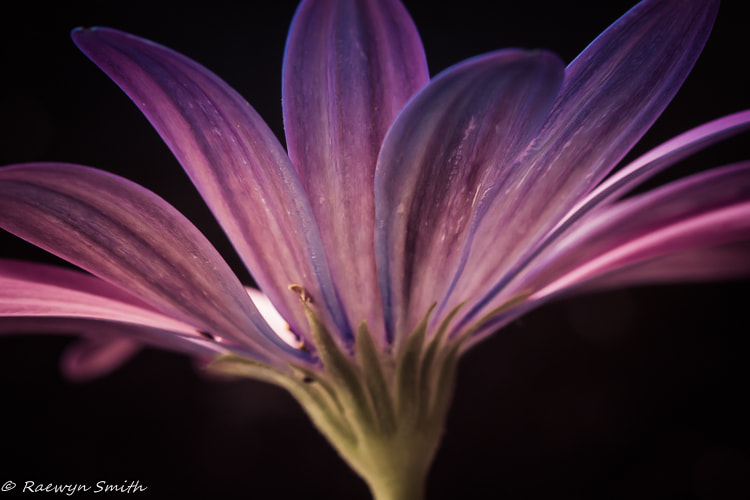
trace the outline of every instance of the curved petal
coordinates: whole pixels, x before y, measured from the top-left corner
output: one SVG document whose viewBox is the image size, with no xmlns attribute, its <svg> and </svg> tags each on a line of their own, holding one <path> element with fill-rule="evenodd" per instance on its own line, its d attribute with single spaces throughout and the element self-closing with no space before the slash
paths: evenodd
<svg viewBox="0 0 750 500">
<path fill-rule="evenodd" d="M 509 284 L 510 296 L 523 297 L 501 314 L 491 319 L 476 332 L 474 342 L 548 301 L 564 296 L 623 286 L 683 281 L 698 281 L 740 278 L 750 275 L 750 161 L 695 175 L 621 202 L 594 216 L 579 222 L 545 251 L 515 280 Z M 480 317 L 503 303 L 496 297 L 476 313 Z M 465 320 L 457 328 L 468 325 Z"/>
<path fill-rule="evenodd" d="M 599 183 L 650 127 L 675 95 L 695 63 L 710 33 L 718 8 L 718 0 L 647 0 L 639 3 L 592 42 L 566 69 L 565 83 L 551 116 L 536 141 L 534 151 L 524 162 L 535 172 L 529 182 L 541 182 L 550 195 L 560 193 L 563 203 L 556 203 L 554 212 L 559 214 L 562 207 L 568 206 Z M 552 196 L 536 202 L 545 204 Z"/>
<path fill-rule="evenodd" d="M 479 232 L 490 235 L 503 234 L 502 238 L 475 245 L 461 280 L 455 287 L 455 302 L 464 297 L 482 297 L 475 306 L 466 307 L 467 315 L 473 316 L 507 287 L 508 283 L 549 231 L 613 168 L 648 129 L 675 95 L 697 59 L 709 35 L 718 7 L 718 0 L 645 0 L 634 7 L 605 31 L 566 68 L 565 82 L 549 118 L 519 166 L 513 189 L 505 196 L 496 198 L 497 206 L 491 206 Z M 501 301 L 509 299 L 504 295 L 496 299 Z"/>
<path fill-rule="evenodd" d="M 379 276 L 389 332 L 397 337 L 410 329 L 422 318 L 430 306 L 445 295 L 458 268 L 465 248 L 472 243 L 476 219 L 482 216 L 488 200 L 504 194 L 515 168 L 514 161 L 532 139 L 545 119 L 562 81 L 563 65 L 555 55 L 543 51 L 530 52 L 508 49 L 467 61 L 442 73 L 411 100 L 387 134 L 378 162 L 376 174 L 376 248 Z"/>
<path fill-rule="evenodd" d="M 118 288 L 98 278 L 75 271 L 36 263 L 4 259 L 0 259 L 0 317 L 71 317 L 105 321 L 114 321 L 161 329 L 189 335 L 200 335 L 195 327 L 158 312 L 150 306 Z"/>
<path fill-rule="evenodd" d="M 429 76 L 420 38 L 412 21 L 401 3 L 396 0 L 305 0 L 299 6 L 290 31 L 284 59 L 282 98 L 286 136 L 289 154 L 309 197 L 329 261 L 333 277 L 351 325 L 366 319 L 372 332 L 382 332 L 382 310 L 372 305 L 380 303 L 373 244 L 374 211 L 373 182 L 376 160 L 384 136 L 394 118 L 412 94 L 427 83 Z"/>
<path fill-rule="evenodd" d="M 106 375 L 118 368 L 140 351 L 141 346 L 137 343 L 125 338 L 116 338 L 105 340 L 82 340 L 68 347 L 61 358 L 61 367 L 63 374 L 71 380 L 80 382 L 87 381 Z"/>
<path fill-rule="evenodd" d="M 742 206 L 707 214 L 681 227 L 673 227 L 612 251 L 598 259 L 581 266 L 539 292 L 520 301 L 501 314 L 492 318 L 476 331 L 474 337 L 468 347 L 534 309 L 549 301 L 568 296 L 636 285 L 735 279 L 750 277 L 750 204 L 746 203 Z M 487 313 L 501 304 L 497 301 L 488 303 L 480 313 Z M 726 232 L 717 234 L 716 228 L 725 225 Z M 683 249 L 679 248 L 691 242 L 694 246 Z M 711 243 L 725 240 L 730 242 L 715 244 Z M 702 238 L 706 238 L 706 246 L 702 246 Z M 689 234 L 686 244 L 684 232 Z"/>
<path fill-rule="evenodd" d="M 339 328 L 346 328 L 346 322 L 339 315 L 338 301 L 331 283 L 318 232 L 304 192 L 284 150 L 269 128 L 246 101 L 223 81 L 195 62 L 162 46 L 112 29 L 98 28 L 89 30 L 75 30 L 72 35 L 77 46 L 122 88 L 151 122 L 185 169 L 259 285 L 269 296 L 296 332 L 305 335 L 307 323 L 297 297 L 286 289 L 291 284 L 301 284 L 319 303 L 329 306 L 321 311 L 329 323 L 332 316 Z"/>
<path fill-rule="evenodd" d="M 131 182 L 111 174 L 82 166 L 59 164 L 29 164 L 0 168 L 0 227 L 87 270 L 93 274 L 128 291 L 165 313 L 202 331 L 223 337 L 255 351 L 258 357 L 275 364 L 286 355 L 295 358 L 306 356 L 302 352 L 288 347 L 267 325 L 228 266 L 198 230 L 171 206 L 151 192 Z"/>
<path fill-rule="evenodd" d="M 298 336 L 292 332 L 289 325 L 275 308 L 268 297 L 260 291 L 250 287 L 246 287 L 247 292 L 256 307 L 267 323 L 281 339 L 290 345 L 296 348 L 301 348 L 305 345 Z"/>
<path fill-rule="evenodd" d="M 694 128 L 666 142 L 643 155 L 618 171 L 599 185 L 566 214 L 553 230 L 546 234 L 533 251 L 517 261 L 512 269 L 506 272 L 503 279 L 506 284 L 526 268 L 533 265 L 533 261 L 571 227 L 585 216 L 607 207 L 612 201 L 651 177 L 690 155 L 717 142 L 750 129 L 750 110 L 726 116 Z M 507 287 L 501 294 L 488 301 L 486 309 L 499 305 L 519 290 L 514 287 Z M 640 273 L 634 269 L 632 273 L 623 271 L 623 284 L 627 282 L 629 275 L 635 280 Z M 687 269 L 683 269 L 675 274 L 676 279 L 683 274 L 687 280 Z M 704 272 L 708 272 L 712 266 L 707 265 Z M 644 269 L 645 274 L 652 272 Z M 682 262 L 676 258 L 674 262 Z M 613 276 L 612 283 L 617 280 Z"/>
<path fill-rule="evenodd" d="M 122 290 L 98 278 L 76 271 L 43 264 L 5 259 L 0 259 L 0 332 L 22 332 L 36 329 L 37 333 L 73 333 L 87 337 L 68 347 L 61 361 L 62 370 L 71 380 L 82 381 L 105 375 L 116 369 L 138 352 L 144 344 L 171 349 L 194 356 L 207 357 L 227 351 L 226 347 L 215 344 L 212 348 L 194 327 L 164 315 Z"/>
<path fill-rule="evenodd" d="M 538 290 L 532 297 L 542 297 L 573 287 L 622 268 L 663 256 L 714 247 L 718 247 L 750 240 L 750 162 L 744 162 L 689 177 L 637 197 L 628 199 L 600 212 L 578 224 L 541 256 L 523 282 L 525 286 Z"/>
<path fill-rule="evenodd" d="M 698 151 L 734 135 L 750 130 L 750 109 L 726 116 L 701 125 L 681 134 L 653 149 L 630 163 L 605 180 L 575 206 L 558 226 L 550 237 L 562 231 L 571 224 L 596 207 L 614 200 L 660 172 Z"/>
<path fill-rule="evenodd" d="M 123 339 L 136 345 L 149 346 L 181 353 L 197 358 L 212 358 L 219 354 L 233 353 L 245 356 L 253 357 L 253 353 L 210 340 L 169 331 L 132 324 L 86 318 L 56 317 L 0 317 L 0 335 L 37 334 L 52 334 L 81 336 L 85 338 L 82 342 L 88 341 L 98 344 L 113 343 L 117 343 Z M 110 357 L 112 362 L 119 361 L 114 357 Z M 79 355 L 77 360 L 84 361 Z M 102 374 L 105 367 L 101 364 Z M 118 367 L 113 364 L 110 369 Z M 125 362 L 125 358 L 118 360 Z M 75 343 L 72 348 L 76 350 Z"/>
<path fill-rule="evenodd" d="M 638 285 L 650 284 L 740 279 L 750 275 L 750 236 L 747 240 L 721 245 L 696 248 L 651 259 L 611 272 L 596 278 L 575 289 L 576 293 Z"/>
</svg>

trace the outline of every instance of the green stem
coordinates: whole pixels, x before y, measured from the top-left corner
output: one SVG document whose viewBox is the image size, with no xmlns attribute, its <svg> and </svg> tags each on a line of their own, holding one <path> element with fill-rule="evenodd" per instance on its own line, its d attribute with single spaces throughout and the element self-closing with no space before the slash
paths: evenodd
<svg viewBox="0 0 750 500">
<path fill-rule="evenodd" d="M 368 483 L 374 500 L 422 500 L 424 497 L 424 487 L 425 477 L 410 477 L 408 478 L 381 478 L 375 481 Z"/>
<path fill-rule="evenodd" d="M 211 366 L 211 370 L 263 379 L 286 388 L 302 405 L 316 426 L 357 474 L 366 481 L 375 500 L 423 500 L 426 477 L 442 436 L 448 404 L 451 398 L 460 342 L 446 340 L 443 335 L 452 314 L 441 324 L 438 334 L 428 339 L 426 333 L 430 311 L 396 351 L 378 350 L 366 325 L 362 323 L 358 330 L 354 352 L 349 352 L 338 344 L 321 322 L 309 302 L 303 302 L 311 328 L 311 334 L 322 366 L 316 369 L 293 366 L 287 371 L 235 356 L 221 356 Z"/>
<path fill-rule="evenodd" d="M 419 500 L 423 498 L 424 486 L 429 469 L 438 447 L 442 429 L 442 419 L 439 425 L 431 425 L 427 421 L 423 427 L 398 430 L 395 434 L 387 435 L 380 433 L 360 434 L 356 443 L 337 443 L 329 438 L 344 459 L 367 483 L 375 500 Z"/>
</svg>

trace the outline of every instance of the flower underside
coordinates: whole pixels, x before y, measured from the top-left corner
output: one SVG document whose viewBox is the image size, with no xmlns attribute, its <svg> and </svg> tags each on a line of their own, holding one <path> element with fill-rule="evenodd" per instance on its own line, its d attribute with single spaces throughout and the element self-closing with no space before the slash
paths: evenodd
<svg viewBox="0 0 750 500">
<path fill-rule="evenodd" d="M 457 307 L 441 320 L 434 332 L 427 333 L 434 305 L 399 347 L 383 349 L 378 347 L 365 321 L 357 327 L 353 353 L 343 349 L 320 320 L 312 300 L 302 286 L 294 285 L 289 288 L 297 293 L 306 316 L 322 368 L 314 369 L 290 363 L 289 371 L 280 370 L 254 360 L 231 354 L 218 357 L 208 367 L 209 371 L 264 380 L 286 389 L 299 401 L 315 424 L 345 459 L 368 483 L 379 498 L 420 498 L 422 484 L 412 478 L 424 478 L 437 449 L 452 395 L 457 362 L 467 341 L 482 324 L 514 306 L 527 296 L 516 297 L 499 307 L 460 335 L 449 338 L 450 325 L 461 306 Z M 409 491 L 391 491 L 406 487 Z"/>
<path fill-rule="evenodd" d="M 18 164 L 0 168 L 0 227 L 91 273 L 0 259 L 0 332 L 47 329 L 88 338 L 70 358 L 71 372 L 93 378 L 116 366 L 146 344 L 213 361 L 209 370 L 266 380 L 290 391 L 347 462 L 367 481 L 378 499 L 414 499 L 422 497 L 422 483 L 442 433 L 458 358 L 470 346 L 531 309 L 560 296 L 624 285 L 724 278 L 750 274 L 750 161 L 723 166 L 624 199 L 626 193 L 692 153 L 750 128 L 750 111 L 736 113 L 687 131 L 609 175 L 662 112 L 689 73 L 709 35 L 719 5 L 717 0 L 643 0 L 567 65 L 549 51 L 505 49 L 468 59 L 430 78 L 419 35 L 404 6 L 396 0 L 303 0 L 295 15 L 284 55 L 282 99 L 286 148 L 248 102 L 221 79 L 191 59 L 152 42 L 110 28 L 77 29 L 72 34 L 75 43 L 121 87 L 148 118 L 185 169 L 260 289 L 245 288 L 221 255 L 191 222 L 159 196 L 121 177 L 85 166 L 57 163 Z"/>
</svg>

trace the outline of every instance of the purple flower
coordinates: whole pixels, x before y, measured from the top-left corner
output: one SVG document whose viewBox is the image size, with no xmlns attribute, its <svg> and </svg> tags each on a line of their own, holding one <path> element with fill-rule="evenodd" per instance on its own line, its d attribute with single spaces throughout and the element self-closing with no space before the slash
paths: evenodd
<svg viewBox="0 0 750 500">
<path fill-rule="evenodd" d="M 671 100 L 701 52 L 716 14 L 717 2 L 641 2 L 566 67 L 550 52 L 509 49 L 480 56 L 452 67 L 429 81 L 420 39 L 404 8 L 396 2 L 308 2 L 301 4 L 290 31 L 284 63 L 283 107 L 288 154 L 252 107 L 222 81 L 191 60 L 153 43 L 107 28 L 75 31 L 74 42 L 131 96 L 175 154 L 224 229 L 263 293 L 245 288 L 207 240 L 181 214 L 151 192 L 113 174 L 69 164 L 16 164 L 0 169 L 0 226 L 88 271 L 92 275 L 26 262 L 0 261 L 0 328 L 7 331 L 38 330 L 81 333 L 86 339 L 66 356 L 65 368 L 72 377 L 85 378 L 109 371 L 145 344 L 214 360 L 213 369 L 268 380 L 289 389 L 343 456 L 370 484 L 376 496 L 417 495 L 442 431 L 456 359 L 469 346 L 533 308 L 564 295 L 633 284 L 733 277 L 750 271 L 750 163 L 744 162 L 701 173 L 623 200 L 627 192 L 688 155 L 750 127 L 750 112 L 741 112 L 688 131 L 609 175 Z M 395 447 L 414 451 L 392 467 L 413 478 L 392 480 L 383 464 Z M 392 481 L 406 491 L 385 491 Z"/>
</svg>

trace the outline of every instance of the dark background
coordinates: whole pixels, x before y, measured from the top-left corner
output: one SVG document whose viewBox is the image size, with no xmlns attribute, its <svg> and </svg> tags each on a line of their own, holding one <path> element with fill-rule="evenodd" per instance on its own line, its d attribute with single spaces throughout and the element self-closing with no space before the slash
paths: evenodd
<svg viewBox="0 0 750 500">
<path fill-rule="evenodd" d="M 477 498 L 532 499 L 540 498 L 621 499 L 663 498 L 708 499 L 750 498 L 750 412 L 744 408 L 750 376 L 747 307 L 750 282 L 741 280 L 716 284 L 637 288 L 566 300 L 532 313 L 475 348 L 461 362 L 456 395 L 443 442 L 428 482 L 427 499 Z M 34 336 L 0 340 L 0 480 L 79 483 L 139 481 L 149 489 L 138 498 L 287 498 L 356 499 L 369 497 L 364 484 L 346 468 L 290 397 L 277 388 L 252 381 L 221 382 L 199 376 L 187 358 L 149 349 L 110 377 L 84 384 L 70 384 L 58 374 L 58 358 L 68 339 Z M 216 0 L 199 7 L 157 2 L 22 2 L 3 14 L 0 36 L 0 164 L 52 159 L 93 165 L 133 179 L 165 197 L 199 226 L 245 280 L 250 280 L 176 161 L 132 103 L 68 39 L 73 26 L 108 25 L 163 43 L 203 63 L 241 91 L 281 138 L 280 73 L 284 39 L 296 3 L 279 1 L 242 5 Z M 631 1 L 587 2 L 499 2 L 464 0 L 457 2 L 407 2 L 424 42 L 432 74 L 467 57 L 506 46 L 551 48 L 568 61 L 631 5 Z M 635 152 L 641 152 L 692 126 L 750 106 L 746 17 L 739 2 L 725 2 L 705 52 L 680 94 Z M 697 156 L 669 175 L 685 173 L 749 157 L 746 135 Z M 6 234 L 0 234 L 0 256 L 57 262 L 54 258 Z"/>
</svg>

